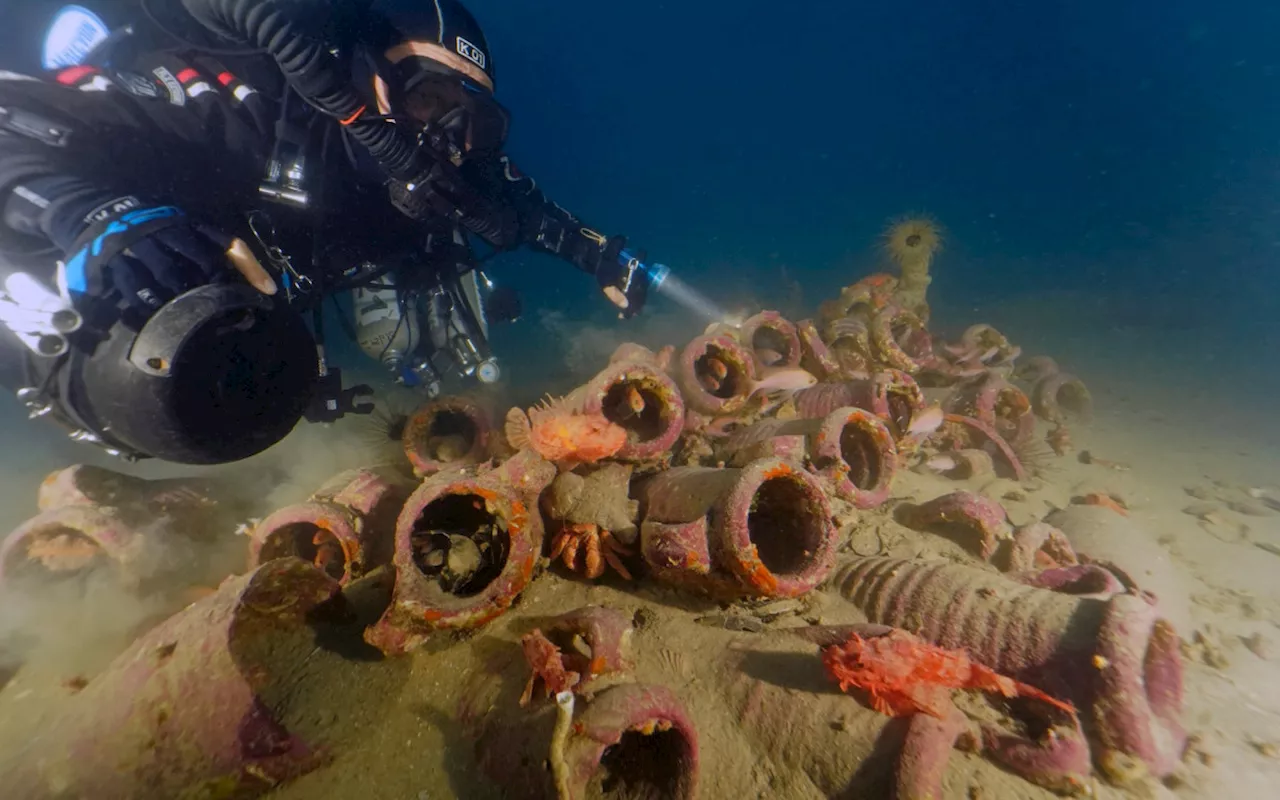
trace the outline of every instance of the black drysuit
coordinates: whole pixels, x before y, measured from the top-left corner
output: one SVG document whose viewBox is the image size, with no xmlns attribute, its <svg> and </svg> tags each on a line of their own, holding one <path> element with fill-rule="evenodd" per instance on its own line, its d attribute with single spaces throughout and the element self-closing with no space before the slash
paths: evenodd
<svg viewBox="0 0 1280 800">
<path fill-rule="evenodd" d="M 46 80 L 0 73 L 0 203 L 20 182 L 42 174 L 71 175 L 110 192 L 135 195 L 181 208 L 192 218 L 226 227 L 230 234 L 243 231 L 245 214 L 253 208 L 272 208 L 258 194 L 280 127 L 306 141 L 311 163 L 323 163 L 324 197 L 319 209 L 310 209 L 295 223 L 307 229 L 323 228 L 331 251 L 347 251 L 367 261 L 389 252 L 413 250 L 425 232 L 442 227 L 406 219 L 388 201 L 377 170 L 355 143 L 344 141 L 338 121 L 319 115 L 294 95 L 284 125 L 280 126 L 282 84 L 269 59 L 248 59 L 234 67 L 199 55 L 188 58 L 167 52 L 142 57 L 112 77 L 86 67 L 71 67 Z M 521 174 L 504 154 L 494 153 L 466 161 L 461 171 L 474 188 L 516 221 L 504 240 L 489 242 L 502 249 L 524 244 L 562 257 L 590 273 L 601 253 L 598 239 L 584 235 L 580 221 L 546 198 L 531 179 Z M 22 254 L 45 249 L 45 244 L 0 228 L 0 254 L 22 261 Z M 26 127 L 29 120 L 59 129 L 49 135 L 25 136 L 14 129 Z M 261 89 L 240 76 L 262 76 Z"/>
<path fill-rule="evenodd" d="M 428 238 L 453 242 L 455 222 L 447 219 L 411 220 L 390 203 L 381 172 L 356 142 L 348 140 L 339 121 L 319 112 L 286 88 L 283 78 L 269 57 L 214 58 L 199 52 L 145 49 L 104 71 L 75 66 L 37 79 L 0 71 L 0 209 L 23 182 L 42 176 L 69 176 L 116 195 L 134 195 L 149 203 L 177 206 L 191 218 L 253 242 L 246 220 L 252 210 L 265 210 L 272 220 L 276 242 L 300 268 L 322 283 L 363 262 L 421 263 L 422 270 L 435 268 L 426 254 Z M 551 201 L 500 152 L 468 157 L 460 173 L 486 204 L 487 213 L 502 215 L 502 223 L 490 226 L 489 244 L 501 249 L 524 245 L 562 257 L 585 272 L 594 273 L 609 244 L 618 248 L 620 236 L 606 241 Z M 282 138 L 302 145 L 313 199 L 307 208 L 292 208 L 265 201 L 258 190 Z M 59 254 L 46 238 L 0 224 L 0 258 L 47 279 Z M 30 384 L 21 346 L 0 330 L 0 382 L 13 389 Z"/>
</svg>

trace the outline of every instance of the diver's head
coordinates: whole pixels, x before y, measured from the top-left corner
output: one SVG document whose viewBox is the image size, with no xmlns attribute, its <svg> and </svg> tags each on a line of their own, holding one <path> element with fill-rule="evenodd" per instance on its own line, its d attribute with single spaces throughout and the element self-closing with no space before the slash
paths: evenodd
<svg viewBox="0 0 1280 800">
<path fill-rule="evenodd" d="M 364 34 L 361 38 L 374 68 L 373 89 L 380 113 L 421 125 L 434 125 L 445 130 L 455 145 L 464 151 L 492 152 L 501 148 L 506 139 L 510 117 L 494 97 L 494 71 L 487 41 L 473 15 L 457 0 L 372 0 L 366 13 Z"/>
</svg>

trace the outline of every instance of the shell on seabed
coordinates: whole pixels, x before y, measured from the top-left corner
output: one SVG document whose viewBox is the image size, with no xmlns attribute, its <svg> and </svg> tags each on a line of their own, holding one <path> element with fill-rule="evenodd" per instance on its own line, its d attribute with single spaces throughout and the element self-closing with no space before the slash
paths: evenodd
<svg viewBox="0 0 1280 800">
<path fill-rule="evenodd" d="M 683 652 L 671 648 L 663 647 L 658 650 L 658 662 L 663 673 L 684 680 L 691 678 L 692 671 L 689 659 Z"/>
</svg>

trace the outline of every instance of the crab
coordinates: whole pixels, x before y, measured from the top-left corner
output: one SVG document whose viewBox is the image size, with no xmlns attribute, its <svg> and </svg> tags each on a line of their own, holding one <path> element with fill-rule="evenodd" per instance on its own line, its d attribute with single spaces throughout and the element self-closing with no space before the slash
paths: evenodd
<svg viewBox="0 0 1280 800">
<path fill-rule="evenodd" d="M 551 560 L 559 558 L 568 569 L 578 571 L 578 554 L 583 553 L 583 575 L 589 579 L 596 579 L 604 574 L 606 564 L 628 580 L 633 578 L 618 556 L 632 556 L 632 551 L 613 537 L 612 533 L 593 523 L 566 523 L 552 543 Z"/>
<path fill-rule="evenodd" d="M 1128 507 L 1122 500 L 1108 493 L 1102 492 L 1092 492 L 1081 497 L 1073 498 L 1073 502 L 1077 502 L 1084 505 L 1091 505 L 1109 509 L 1123 516 L 1128 516 Z"/>
<path fill-rule="evenodd" d="M 521 707 L 527 706 L 532 699 L 536 683 L 541 680 L 544 690 L 544 696 L 552 696 L 564 690 L 571 690 L 581 682 L 581 673 L 566 669 L 565 657 L 557 646 L 537 628 L 520 639 L 524 656 L 532 671 L 519 702 Z"/>
<path fill-rule="evenodd" d="M 607 565 L 629 580 L 632 576 L 620 557 L 633 555 L 628 546 L 634 542 L 636 535 L 637 504 L 627 496 L 632 467 L 620 464 L 605 464 L 582 475 L 575 473 L 561 473 L 553 483 L 543 499 L 548 518 L 558 523 L 558 532 L 552 541 L 550 555 L 552 561 L 559 559 L 571 570 L 581 570 L 588 579 L 600 578 Z"/>
<path fill-rule="evenodd" d="M 1069 430 L 1066 426 L 1059 422 L 1055 426 L 1046 436 L 1046 441 L 1055 454 L 1059 456 L 1064 456 L 1073 449 L 1073 446 Z"/>
<path fill-rule="evenodd" d="M 70 572 L 82 569 L 90 565 L 102 552 L 101 547 L 87 537 L 71 534 L 60 534 L 33 539 L 27 546 L 27 557 L 32 560 L 38 560 L 47 569 L 54 572 Z"/>
<path fill-rule="evenodd" d="M 1026 696 L 1037 699 L 1074 716 L 1075 710 L 1071 704 L 1054 698 L 1033 686 L 1014 680 L 970 659 L 965 650 L 952 650 L 929 644 L 906 630 L 892 628 L 887 634 L 865 638 L 853 632 L 847 642 L 823 648 L 822 657 L 829 676 L 839 683 L 842 692 L 855 687 L 866 692 L 874 710 L 889 716 L 906 716 L 919 711 L 944 720 L 952 707 L 952 689 L 975 689 L 997 693 L 1006 697 Z"/>
</svg>

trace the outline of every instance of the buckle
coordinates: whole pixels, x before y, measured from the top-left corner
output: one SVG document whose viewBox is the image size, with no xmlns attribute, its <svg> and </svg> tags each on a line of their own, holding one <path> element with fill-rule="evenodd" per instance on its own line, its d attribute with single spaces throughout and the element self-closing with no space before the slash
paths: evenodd
<svg viewBox="0 0 1280 800">
<path fill-rule="evenodd" d="M 372 396 L 374 392 L 373 388 L 366 384 L 360 384 L 343 389 L 340 368 L 330 367 L 327 372 L 319 377 L 316 392 L 310 405 L 303 415 L 308 422 L 317 423 L 335 422 L 348 414 L 369 415 L 376 409 L 372 402 L 358 402 L 360 398 Z"/>
<path fill-rule="evenodd" d="M 28 138 L 34 139 L 48 146 L 61 148 L 66 147 L 71 135 L 71 130 L 25 110 L 0 107 L 0 129 Z"/>
</svg>

